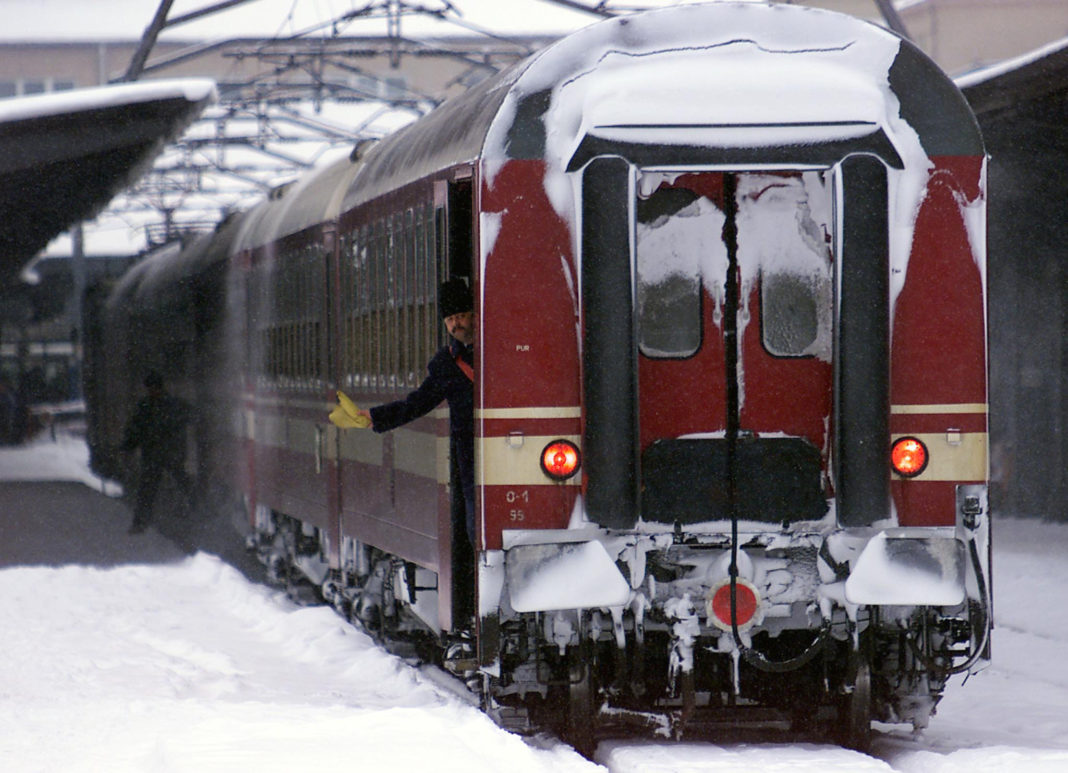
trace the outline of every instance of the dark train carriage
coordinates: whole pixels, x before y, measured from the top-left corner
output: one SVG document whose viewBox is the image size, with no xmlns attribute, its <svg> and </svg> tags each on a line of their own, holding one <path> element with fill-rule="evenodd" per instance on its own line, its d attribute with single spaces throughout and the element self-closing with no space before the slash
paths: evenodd
<svg viewBox="0 0 1068 773">
<path fill-rule="evenodd" d="M 85 388 L 89 410 L 88 437 L 93 467 L 99 474 L 129 482 L 132 475 L 120 453 L 123 430 L 144 390 L 143 379 L 152 370 L 162 375 L 168 390 L 194 405 L 190 460 L 201 487 L 220 493 L 218 484 L 232 478 L 229 428 L 233 415 L 233 384 L 239 377 L 227 344 L 227 298 L 225 280 L 229 259 L 229 247 L 237 227 L 235 219 L 222 222 L 213 232 L 161 248 L 138 263 L 105 296 L 95 297 L 86 312 L 89 318 Z"/>
<path fill-rule="evenodd" d="M 131 331 L 127 309 L 131 306 L 136 289 L 147 267 L 143 261 L 131 269 L 105 294 L 92 296 L 90 303 L 86 304 L 87 329 L 83 387 L 87 404 L 87 435 L 92 469 L 101 476 L 122 480 L 128 478 L 123 466 L 120 449 L 124 425 L 133 412 L 140 389 L 137 371 L 129 366 L 131 359 L 129 336 Z"/>
</svg>

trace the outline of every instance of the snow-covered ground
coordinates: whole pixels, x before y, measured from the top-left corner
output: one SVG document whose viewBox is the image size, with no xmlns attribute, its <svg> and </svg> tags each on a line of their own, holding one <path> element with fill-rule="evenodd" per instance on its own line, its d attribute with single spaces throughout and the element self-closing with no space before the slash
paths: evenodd
<svg viewBox="0 0 1068 773">
<path fill-rule="evenodd" d="M 155 529 L 134 538 L 125 534 L 129 516 L 119 501 L 103 496 L 101 483 L 88 472 L 85 443 L 62 435 L 0 452 L 0 766 L 5 771 L 427 771 L 610 771 L 650 773 L 724 771 L 1060 771 L 1068 770 L 1068 610 L 1060 589 L 1068 586 L 1068 527 L 1017 518 L 996 522 L 994 665 L 962 686 L 956 678 L 926 734 L 917 740 L 904 728 L 879 727 L 871 757 L 827 745 L 760 741 L 683 743 L 605 741 L 593 763 L 553 740 L 526 741 L 496 727 L 444 679 L 385 653 L 327 608 L 296 606 L 280 592 L 255 583 L 211 552 L 185 550 Z M 56 512 L 40 513 L 41 501 L 56 501 Z M 59 506 L 68 500 L 85 503 L 82 510 Z"/>
</svg>

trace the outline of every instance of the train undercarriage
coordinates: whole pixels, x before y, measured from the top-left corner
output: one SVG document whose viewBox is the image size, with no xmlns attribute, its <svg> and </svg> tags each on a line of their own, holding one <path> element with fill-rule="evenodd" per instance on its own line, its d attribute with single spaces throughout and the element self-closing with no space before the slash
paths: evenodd
<svg viewBox="0 0 1068 773">
<path fill-rule="evenodd" d="M 484 610 L 473 628 L 442 632 L 434 623 L 438 590 L 434 573 L 371 547 L 347 541 L 343 571 L 332 570 L 325 561 L 319 533 L 293 519 L 263 511 L 249 543 L 267 567 L 269 579 L 306 600 L 327 603 L 393 653 L 445 668 L 479 696 L 483 709 L 503 727 L 524 733 L 552 730 L 583 752 L 592 752 L 599 738 L 634 734 L 675 738 L 699 736 L 729 728 L 775 728 L 864 750 L 870 741 L 872 720 L 926 727 L 950 676 L 969 669 L 988 655 L 986 590 L 953 606 L 853 605 L 842 598 L 843 571 L 820 534 L 752 535 L 736 554 L 721 535 L 683 545 L 671 536 L 630 538 L 626 545 L 646 544 L 645 551 L 618 550 L 619 565 L 629 571 L 642 564 L 641 581 L 628 585 L 626 603 L 609 607 L 517 612 L 509 600 L 522 597 L 505 586 L 495 612 Z M 492 574 L 493 556 L 482 555 L 481 575 Z"/>
</svg>

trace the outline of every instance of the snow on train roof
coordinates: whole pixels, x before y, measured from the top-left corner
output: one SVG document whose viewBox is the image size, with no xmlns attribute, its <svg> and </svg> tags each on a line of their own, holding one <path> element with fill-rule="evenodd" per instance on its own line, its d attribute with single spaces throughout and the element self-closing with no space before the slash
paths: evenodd
<svg viewBox="0 0 1068 773">
<path fill-rule="evenodd" d="M 328 159 L 314 170 L 298 180 L 281 187 L 249 213 L 244 226 L 235 241 L 235 251 L 253 248 L 270 242 L 282 236 L 296 233 L 310 226 L 334 219 L 340 214 L 343 197 L 360 166 L 360 160 L 343 151 L 327 154 Z"/>
<path fill-rule="evenodd" d="M 367 154 L 367 161 L 344 200 L 344 212 L 381 194 L 444 168 L 476 160 L 482 151 L 486 133 L 509 89 L 531 59 L 527 59 L 477 85 L 459 97 L 448 100 L 421 119 L 399 130 L 383 140 Z"/>
<path fill-rule="evenodd" d="M 564 38 L 535 57 L 514 86 L 488 136 L 484 155 L 489 160 L 540 156 L 571 159 L 585 137 L 612 139 L 630 136 L 645 144 L 770 147 L 787 142 L 793 145 L 834 141 L 885 131 L 899 155 L 974 155 L 983 152 L 975 121 L 956 87 L 921 51 L 878 26 L 841 14 L 804 7 L 724 3 L 712 5 L 686 6 L 604 21 Z M 536 122 L 543 123 L 544 144 L 517 142 L 516 137 L 537 138 Z M 544 104 L 542 111 L 531 107 L 532 101 Z"/>
<path fill-rule="evenodd" d="M 832 143 L 871 135 L 876 138 L 862 151 L 877 152 L 896 167 L 906 155 L 918 164 L 930 155 L 982 155 L 982 143 L 973 117 L 961 93 L 925 54 L 885 29 L 849 16 L 813 8 L 738 2 L 682 6 L 602 21 L 571 34 L 381 142 L 355 180 L 342 209 L 348 209 L 403 184 L 448 167 L 481 159 L 491 180 L 496 167 L 511 158 L 545 158 L 551 163 L 571 160 L 583 140 L 592 137 L 610 141 L 637 135 L 642 143 L 765 147 L 779 143 Z"/>
<path fill-rule="evenodd" d="M 488 130 L 482 154 L 484 177 L 491 187 L 497 169 L 511 159 L 545 159 L 544 189 L 557 213 L 568 223 L 576 219 L 576 175 L 568 175 L 598 155 L 619 156 L 638 166 L 669 168 L 728 166 L 832 167 L 850 154 L 873 154 L 898 171 L 892 188 L 891 262 L 898 275 L 893 291 L 898 292 L 906 272 L 916 213 L 934 156 L 983 156 L 983 144 L 975 117 L 955 84 L 916 46 L 875 25 L 838 13 L 796 6 L 722 3 L 680 7 L 609 20 L 573 33 L 532 58 L 511 87 Z M 965 213 L 976 246 L 982 244 L 978 219 Z M 482 240 L 482 261 L 492 250 L 492 234 Z"/>
</svg>

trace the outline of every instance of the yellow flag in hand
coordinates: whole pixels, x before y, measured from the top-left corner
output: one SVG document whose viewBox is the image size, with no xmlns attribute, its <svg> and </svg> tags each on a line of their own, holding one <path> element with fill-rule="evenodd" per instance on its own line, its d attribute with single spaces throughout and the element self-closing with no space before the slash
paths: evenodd
<svg viewBox="0 0 1068 773">
<path fill-rule="evenodd" d="M 329 420 L 335 425 L 342 429 L 357 428 L 367 428 L 372 424 L 367 417 L 359 414 L 358 408 L 347 395 L 338 390 L 337 397 L 339 403 L 329 415 Z"/>
</svg>

